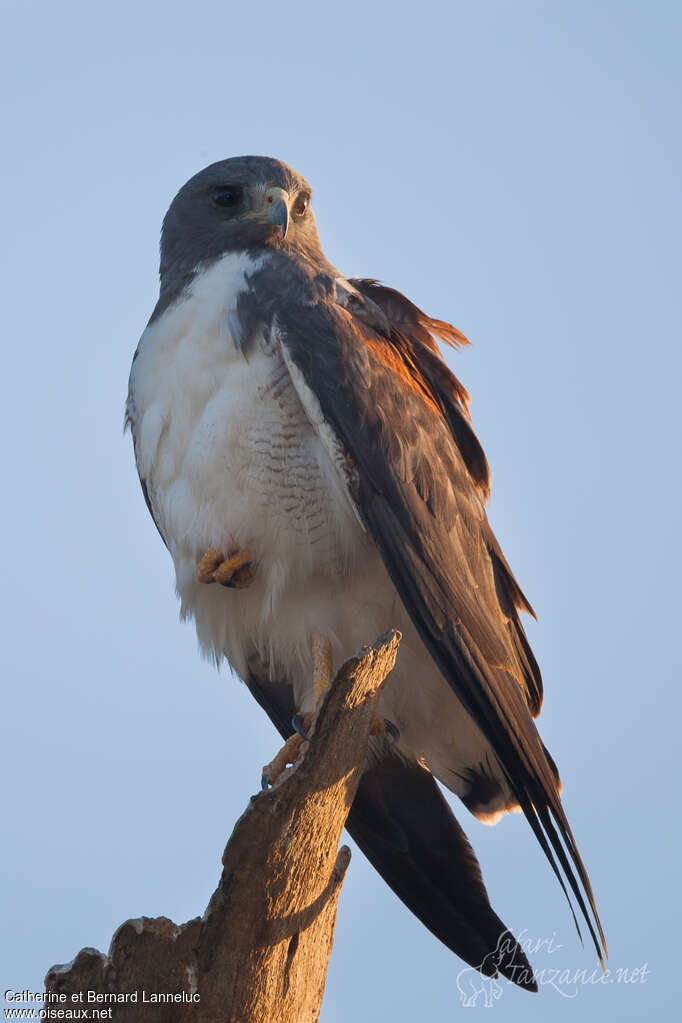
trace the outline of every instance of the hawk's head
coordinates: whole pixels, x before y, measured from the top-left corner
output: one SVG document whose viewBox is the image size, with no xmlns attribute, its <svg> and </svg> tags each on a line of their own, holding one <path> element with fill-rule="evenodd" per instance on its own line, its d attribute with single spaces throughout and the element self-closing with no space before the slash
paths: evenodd
<svg viewBox="0 0 682 1023">
<path fill-rule="evenodd" d="M 164 219 L 161 242 L 161 276 L 183 274 L 230 251 L 249 251 L 255 254 L 265 248 L 290 249 L 314 261 L 323 260 L 316 224 L 310 205 L 311 189 L 306 180 L 281 161 L 268 157 L 246 156 L 228 159 L 212 164 L 192 177 L 177 193 Z"/>
</svg>

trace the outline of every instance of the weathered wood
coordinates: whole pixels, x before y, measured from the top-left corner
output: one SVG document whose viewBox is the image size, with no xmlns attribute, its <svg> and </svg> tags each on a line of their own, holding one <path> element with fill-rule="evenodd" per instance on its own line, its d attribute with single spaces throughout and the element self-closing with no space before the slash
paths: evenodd
<svg viewBox="0 0 682 1023">
<path fill-rule="evenodd" d="M 116 931 L 107 957 L 93 949 L 83 949 L 71 964 L 51 968 L 46 979 L 46 991 L 68 996 L 61 1007 L 74 1006 L 70 995 L 83 992 L 83 1003 L 93 1008 L 115 1007 L 111 1017 L 119 1023 L 162 1019 L 166 1023 L 314 1023 L 319 1015 L 333 939 L 338 897 L 351 854 L 346 846 L 337 851 L 341 834 L 361 776 L 378 692 L 394 664 L 400 636 L 393 631 L 343 665 L 321 703 L 311 738 L 297 764 L 278 780 L 272 789 L 257 796 L 237 822 L 224 853 L 222 878 L 203 916 L 179 926 L 165 918 L 129 920 Z M 89 990 L 103 996 L 135 994 L 136 1000 L 87 1002 Z M 146 1000 L 162 993 L 182 998 L 159 1006 Z"/>
</svg>

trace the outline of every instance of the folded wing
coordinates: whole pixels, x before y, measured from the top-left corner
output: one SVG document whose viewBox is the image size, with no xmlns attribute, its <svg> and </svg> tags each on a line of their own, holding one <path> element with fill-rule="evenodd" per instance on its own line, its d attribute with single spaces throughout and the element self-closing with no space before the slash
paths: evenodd
<svg viewBox="0 0 682 1023">
<path fill-rule="evenodd" d="M 518 618 L 519 610 L 532 611 L 506 563 L 483 509 L 489 487 L 487 463 L 467 417 L 466 393 L 439 356 L 434 334 L 456 345 L 465 339 L 447 324 L 430 319 L 398 293 L 366 281 L 352 281 L 350 291 L 315 286 L 306 300 L 282 300 L 274 311 L 276 327 L 296 384 L 314 395 L 326 424 L 355 471 L 347 477 L 350 497 L 371 534 L 405 606 L 445 679 L 490 743 L 517 799 L 567 896 L 567 881 L 586 921 L 601 962 L 605 945 L 590 883 L 561 804 L 559 777 L 533 722 L 543 700 L 540 674 Z"/>
</svg>

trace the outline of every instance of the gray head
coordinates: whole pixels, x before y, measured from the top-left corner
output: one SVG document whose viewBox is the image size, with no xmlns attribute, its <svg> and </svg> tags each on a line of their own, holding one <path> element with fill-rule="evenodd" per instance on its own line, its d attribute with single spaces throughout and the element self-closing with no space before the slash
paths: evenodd
<svg viewBox="0 0 682 1023">
<path fill-rule="evenodd" d="M 160 271 L 163 291 L 165 287 L 182 279 L 186 282 L 198 266 L 211 262 L 230 251 L 249 251 L 255 254 L 265 249 L 293 251 L 313 261 L 324 261 L 314 217 L 310 207 L 311 189 L 306 180 L 281 161 L 268 157 L 244 156 L 216 162 L 193 176 L 178 192 L 165 217 L 162 230 Z"/>
</svg>

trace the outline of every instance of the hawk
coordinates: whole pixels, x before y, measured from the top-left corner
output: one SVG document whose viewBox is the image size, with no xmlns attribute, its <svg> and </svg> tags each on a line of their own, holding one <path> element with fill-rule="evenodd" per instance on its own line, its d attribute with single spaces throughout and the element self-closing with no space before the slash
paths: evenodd
<svg viewBox="0 0 682 1023">
<path fill-rule="evenodd" d="M 456 794 L 477 819 L 491 824 L 508 811 L 522 810 L 567 895 L 572 890 L 601 960 L 606 947 L 590 883 L 561 804 L 559 773 L 534 724 L 543 696 L 541 676 L 518 614 L 532 611 L 488 523 L 489 468 L 467 412 L 468 394 L 441 356 L 437 339 L 455 348 L 468 342 L 454 326 L 428 316 L 402 294 L 371 279 L 345 278 L 323 255 L 306 180 L 276 158 L 240 157 L 213 163 L 183 185 L 163 219 L 159 298 L 133 358 L 126 413 L 145 501 L 174 562 L 182 616 L 194 620 L 201 648 L 218 662 L 226 658 L 288 742 L 263 774 L 266 786 L 295 758 L 320 695 L 341 663 L 369 640 L 394 627 L 403 635 L 395 669 L 384 687 L 363 776 L 347 823 L 348 831 L 395 892 L 438 938 L 471 965 L 533 991 L 537 988 L 525 956 L 490 905 L 475 854 L 436 782 Z"/>
</svg>

